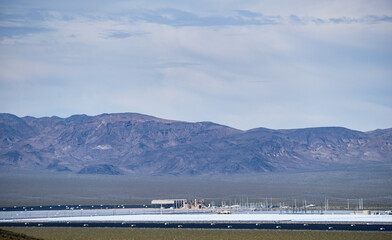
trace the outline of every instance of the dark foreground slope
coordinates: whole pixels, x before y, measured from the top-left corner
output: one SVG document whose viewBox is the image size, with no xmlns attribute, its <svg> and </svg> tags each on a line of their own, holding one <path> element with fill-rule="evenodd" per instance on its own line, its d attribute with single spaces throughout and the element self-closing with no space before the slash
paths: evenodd
<svg viewBox="0 0 392 240">
<path fill-rule="evenodd" d="M 17 233 L 12 231 L 0 229 L 0 239 L 7 240 L 42 240 L 41 238 L 37 238 L 25 235 L 26 234 L 21 233 Z"/>
<path fill-rule="evenodd" d="M 27 117 L 22 118 L 9 114 L 0 114 L 0 163 L 3 168 L 7 167 L 31 169 L 43 169 L 66 172 L 109 174 L 166 175 L 242 174 L 288 170 L 321 169 L 392 163 L 392 129 L 378 130 L 370 132 L 360 132 L 338 127 L 283 130 L 273 130 L 261 128 L 243 131 L 209 122 L 200 122 L 194 123 L 166 120 L 134 113 L 104 114 L 96 116 L 75 115 L 68 118 L 50 117 L 39 118 Z"/>
</svg>

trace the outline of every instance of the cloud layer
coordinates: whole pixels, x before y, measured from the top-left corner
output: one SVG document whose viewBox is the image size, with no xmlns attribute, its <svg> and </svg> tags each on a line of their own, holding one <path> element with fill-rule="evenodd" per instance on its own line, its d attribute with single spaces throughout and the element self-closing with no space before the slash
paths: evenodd
<svg viewBox="0 0 392 240">
<path fill-rule="evenodd" d="M 257 1 L 227 1 L 224 6 L 217 1 L 198 1 L 194 3 L 150 1 L 148 5 L 130 1 L 83 1 L 83 3 L 54 1 L 14 1 L 0 4 L 0 112 L 8 112 L 20 115 L 46 116 L 51 115 L 68 116 L 76 113 L 97 114 L 105 112 L 140 112 L 165 118 L 192 121 L 212 121 L 242 129 L 258 127 L 281 128 L 293 128 L 315 126 L 341 126 L 362 130 L 392 127 L 392 46 L 392 5 L 387 1 L 319 1 L 293 1 L 261 4 Z"/>
</svg>

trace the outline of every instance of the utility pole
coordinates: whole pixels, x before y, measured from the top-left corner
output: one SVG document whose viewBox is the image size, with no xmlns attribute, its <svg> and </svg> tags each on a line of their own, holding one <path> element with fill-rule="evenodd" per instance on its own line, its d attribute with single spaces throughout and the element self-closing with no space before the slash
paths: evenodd
<svg viewBox="0 0 392 240">
<path fill-rule="evenodd" d="M 328 204 L 328 200 L 329 199 L 325 198 L 325 211 L 327 211 L 329 207 Z"/>
<path fill-rule="evenodd" d="M 280 201 L 280 208 L 279 206 L 280 214 L 281 214 L 282 207 L 282 203 Z"/>
<path fill-rule="evenodd" d="M 297 212 L 296 211 L 297 206 L 296 205 L 296 199 L 294 199 L 294 204 L 293 213 Z"/>
</svg>

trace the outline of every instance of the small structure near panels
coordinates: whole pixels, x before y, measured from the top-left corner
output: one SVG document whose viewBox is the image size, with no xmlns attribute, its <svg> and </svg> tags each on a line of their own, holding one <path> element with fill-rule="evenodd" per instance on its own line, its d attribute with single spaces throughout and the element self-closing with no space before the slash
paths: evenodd
<svg viewBox="0 0 392 240">
<path fill-rule="evenodd" d="M 180 209 L 178 208 L 187 209 L 198 209 L 203 208 L 205 207 L 205 203 L 204 200 L 199 200 L 195 199 L 194 201 L 189 201 L 186 199 L 165 199 L 161 200 L 152 200 L 151 203 L 152 205 L 159 206 L 162 208 L 169 208 Z"/>
</svg>

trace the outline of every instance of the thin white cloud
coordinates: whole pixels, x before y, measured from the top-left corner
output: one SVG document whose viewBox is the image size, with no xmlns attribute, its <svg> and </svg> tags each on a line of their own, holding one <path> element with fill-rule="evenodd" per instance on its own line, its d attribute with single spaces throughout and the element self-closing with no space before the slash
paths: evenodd
<svg viewBox="0 0 392 240">
<path fill-rule="evenodd" d="M 391 55 L 391 10 L 388 4 L 380 1 L 378 8 L 365 1 L 357 2 L 350 10 L 339 9 L 339 1 L 329 2 L 287 1 L 284 5 L 275 3 L 261 4 L 257 1 L 227 1 L 226 5 L 217 2 L 191 3 L 178 2 L 171 4 L 153 1 L 149 6 L 136 2 L 117 2 L 106 6 L 104 2 L 94 7 L 85 2 L 79 10 L 72 4 L 43 3 L 39 6 L 30 6 L 30 15 L 12 14 L 12 4 L 7 8 L 8 13 L 0 19 L 1 26 L 43 28 L 51 31 L 22 31 L 17 34 L 5 34 L 0 41 L 0 110 L 21 115 L 59 115 L 63 117 L 75 113 L 98 114 L 104 112 L 139 112 L 166 118 L 193 121 L 209 120 L 243 129 L 257 127 L 284 128 L 335 125 L 368 130 L 375 127 L 389 127 L 388 122 L 392 122 L 391 105 Z M 377 117 L 361 118 L 364 113 Z M 29 9 L 28 4 L 23 7 Z"/>
</svg>

